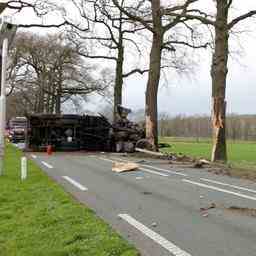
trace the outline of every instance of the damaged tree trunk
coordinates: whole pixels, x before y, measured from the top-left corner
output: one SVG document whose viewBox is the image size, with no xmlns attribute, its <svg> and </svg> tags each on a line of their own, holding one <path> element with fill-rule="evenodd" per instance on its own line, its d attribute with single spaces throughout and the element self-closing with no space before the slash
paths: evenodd
<svg viewBox="0 0 256 256">
<path fill-rule="evenodd" d="M 228 5 L 227 0 L 217 0 L 217 12 L 215 28 L 215 47 L 213 56 L 212 61 L 211 71 L 212 81 L 212 124 L 213 138 L 212 161 L 222 161 L 226 162 L 227 158 L 226 137 L 226 103 L 225 99 L 226 95 L 226 83 L 228 70 L 227 66 L 229 49 L 228 48 L 229 31 L 228 26 Z"/>
<path fill-rule="evenodd" d="M 160 11 L 160 1 L 152 1 L 152 10 L 153 14 L 154 26 L 153 38 L 150 56 L 150 62 L 149 73 L 146 91 L 146 133 L 146 137 L 153 151 L 158 151 L 158 105 L 158 90 L 160 77 L 161 67 L 161 59 L 163 36 L 162 25 Z"/>
</svg>

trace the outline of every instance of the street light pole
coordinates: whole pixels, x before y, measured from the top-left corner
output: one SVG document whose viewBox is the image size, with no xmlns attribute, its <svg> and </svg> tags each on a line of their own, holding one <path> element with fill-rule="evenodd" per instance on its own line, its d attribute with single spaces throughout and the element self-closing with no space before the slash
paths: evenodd
<svg viewBox="0 0 256 256">
<path fill-rule="evenodd" d="M 17 26 L 8 22 L 8 17 L 3 17 L 5 18 L 0 18 L 0 45 L 2 61 L 0 64 L 1 66 L 1 82 L 0 103 L 0 176 L 2 176 L 4 171 L 4 159 L 5 139 L 6 116 L 6 74 L 7 66 L 8 48 L 12 41 L 16 33 L 17 27 Z"/>
<path fill-rule="evenodd" d="M 1 86 L 0 105 L 0 176 L 4 175 L 3 174 L 4 166 L 4 156 L 5 140 L 5 136 L 6 116 L 6 68 L 7 64 L 8 44 L 8 38 L 4 38 L 2 48 L 2 59 L 1 78 Z"/>
</svg>

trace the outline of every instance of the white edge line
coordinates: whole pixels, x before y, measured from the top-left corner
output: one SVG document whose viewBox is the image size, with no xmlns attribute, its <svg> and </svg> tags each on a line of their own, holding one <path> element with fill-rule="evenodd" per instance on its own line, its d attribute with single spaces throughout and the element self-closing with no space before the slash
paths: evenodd
<svg viewBox="0 0 256 256">
<path fill-rule="evenodd" d="M 53 166 L 43 161 L 42 160 L 42 164 L 46 166 L 47 168 L 52 169 L 53 167 Z"/>
<path fill-rule="evenodd" d="M 62 176 L 62 178 L 66 180 L 73 185 L 82 191 L 88 191 L 88 188 L 87 188 L 71 178 L 67 176 Z"/>
<path fill-rule="evenodd" d="M 37 156 L 33 154 L 31 154 L 31 157 L 35 159 L 37 158 Z"/>
<path fill-rule="evenodd" d="M 188 183 L 196 185 L 202 187 L 214 190 L 221 192 L 222 192 L 233 195 L 243 198 L 244 198 L 256 201 L 256 197 L 254 197 L 250 196 L 235 192 L 224 189 L 218 188 L 220 187 L 211 186 L 201 183 L 191 181 L 186 179 L 182 179 L 182 181 Z"/>
<path fill-rule="evenodd" d="M 160 245 L 175 256 L 191 256 L 191 254 L 190 254 L 185 251 L 184 251 L 174 244 L 163 237 L 159 234 L 150 229 L 129 215 L 127 214 L 119 214 L 118 216 L 122 219 L 129 223 L 130 225 L 134 227 L 148 237 Z"/>
<path fill-rule="evenodd" d="M 139 170 L 143 170 L 142 171 L 157 175 L 165 177 L 169 177 L 169 175 L 167 174 L 162 173 L 155 171 L 144 168 L 141 168 L 140 166 Z"/>
<path fill-rule="evenodd" d="M 224 183 L 213 180 L 202 178 L 200 178 L 200 180 L 205 181 L 207 182 L 216 184 L 230 187 L 241 190 L 250 192 L 255 193 L 256 193 L 256 190 L 254 190 L 247 188 L 239 186 L 233 185 L 226 183 Z"/>
</svg>

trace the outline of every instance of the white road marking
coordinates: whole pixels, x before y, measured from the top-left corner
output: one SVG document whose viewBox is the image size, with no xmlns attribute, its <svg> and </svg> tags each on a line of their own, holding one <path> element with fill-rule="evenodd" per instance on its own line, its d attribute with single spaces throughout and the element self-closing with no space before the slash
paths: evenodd
<svg viewBox="0 0 256 256">
<path fill-rule="evenodd" d="M 87 188 L 71 178 L 67 176 L 62 176 L 62 178 L 66 180 L 76 187 L 82 191 L 86 191 L 89 189 Z"/>
<path fill-rule="evenodd" d="M 243 198 L 244 198 L 256 201 L 256 198 L 251 196 L 246 195 L 239 193 L 231 191 L 224 189 L 218 188 L 220 187 L 211 186 L 201 183 L 191 181 L 186 179 L 182 179 L 182 181 L 188 183 L 202 187 L 214 190 L 221 192 L 222 192 L 233 195 Z"/>
<path fill-rule="evenodd" d="M 52 169 L 54 167 L 46 162 L 42 161 L 42 164 L 46 166 L 47 168 Z"/>
<path fill-rule="evenodd" d="M 149 165 L 141 164 L 138 165 L 149 168 L 160 171 L 166 172 L 170 174 L 174 174 L 179 175 L 185 177 L 186 177 L 189 175 L 178 172 L 173 171 L 161 168 Z M 117 158 L 115 157 L 112 158 L 115 159 L 119 161 L 128 162 L 129 162 L 129 160 Z"/>
<path fill-rule="evenodd" d="M 160 235 L 147 227 L 129 215 L 127 214 L 119 214 L 118 216 L 122 219 L 124 220 L 134 227 L 148 237 L 160 245 L 175 256 L 191 256 L 191 254 L 190 254 L 185 251 L 181 249 L 177 246 Z"/>
<path fill-rule="evenodd" d="M 37 156 L 33 154 L 31 154 L 31 157 L 35 159 L 37 158 Z"/>
<path fill-rule="evenodd" d="M 134 179 L 138 180 L 142 180 L 144 178 L 142 177 L 137 177 Z"/>
<path fill-rule="evenodd" d="M 169 177 L 169 175 L 167 174 L 162 173 L 148 169 L 144 168 L 139 168 L 139 170 L 143 170 L 142 171 L 157 175 L 165 177 Z"/>
<path fill-rule="evenodd" d="M 226 183 L 224 183 L 213 180 L 202 178 L 200 178 L 200 180 L 205 181 L 207 182 L 216 184 L 230 187 L 240 190 L 246 191 L 254 193 L 256 193 L 256 190 L 254 190 L 247 188 L 239 186 L 233 185 Z"/>
<path fill-rule="evenodd" d="M 139 170 L 140 170 L 153 174 L 159 175 L 165 177 L 169 177 L 169 175 L 167 174 L 165 174 L 151 170 L 143 168 L 139 168 Z M 106 161 L 112 162 L 112 163 L 117 161 L 112 160 L 107 158 L 99 157 L 99 159 Z M 126 159 L 125 162 L 128 162 Z M 121 160 L 120 158 L 120 160 L 118 159 L 120 162 Z"/>
<path fill-rule="evenodd" d="M 155 170 L 166 172 L 172 174 L 174 174 L 186 177 L 189 175 L 178 172 L 169 170 L 156 167 L 148 165 L 141 164 L 141 166 L 151 168 Z"/>
</svg>

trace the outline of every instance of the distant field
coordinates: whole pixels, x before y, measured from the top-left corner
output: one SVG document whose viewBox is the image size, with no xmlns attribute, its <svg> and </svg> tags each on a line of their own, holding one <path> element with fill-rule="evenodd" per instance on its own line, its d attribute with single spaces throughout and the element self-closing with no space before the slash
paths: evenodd
<svg viewBox="0 0 256 256">
<path fill-rule="evenodd" d="M 199 141 L 194 138 L 181 138 L 165 137 L 161 137 L 159 142 L 164 142 L 169 144 L 172 146 L 160 149 L 165 152 L 170 152 L 181 153 L 190 156 L 198 157 L 202 157 L 210 159 L 211 153 L 212 144 L 210 139 L 200 139 Z M 234 142 L 228 141 L 228 155 L 229 163 L 236 167 L 251 168 L 256 169 L 256 142 L 244 142 L 242 141 Z"/>
</svg>

